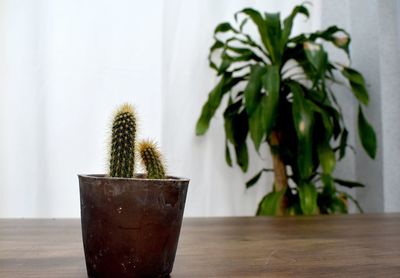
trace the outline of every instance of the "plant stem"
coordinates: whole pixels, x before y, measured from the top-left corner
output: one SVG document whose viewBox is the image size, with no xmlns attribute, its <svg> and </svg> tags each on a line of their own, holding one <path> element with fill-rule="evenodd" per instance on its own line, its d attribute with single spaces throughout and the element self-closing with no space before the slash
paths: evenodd
<svg viewBox="0 0 400 278">
<path fill-rule="evenodd" d="M 270 146 L 275 150 L 271 151 L 272 155 L 273 164 L 275 180 L 274 184 L 275 190 L 276 191 L 280 191 L 286 189 L 288 181 L 286 170 L 286 167 L 278 151 L 276 151 L 278 149 L 280 141 L 279 135 L 277 131 L 272 131 L 270 139 Z"/>
<path fill-rule="evenodd" d="M 288 179 L 285 165 L 278 150 L 280 143 L 280 134 L 276 131 L 271 131 L 270 143 L 274 173 L 274 190 L 278 192 L 286 189 L 288 185 Z M 286 210 L 287 204 L 287 200 L 285 196 L 284 196 L 281 201 L 279 209 L 277 212 L 277 215 L 284 215 Z"/>
</svg>

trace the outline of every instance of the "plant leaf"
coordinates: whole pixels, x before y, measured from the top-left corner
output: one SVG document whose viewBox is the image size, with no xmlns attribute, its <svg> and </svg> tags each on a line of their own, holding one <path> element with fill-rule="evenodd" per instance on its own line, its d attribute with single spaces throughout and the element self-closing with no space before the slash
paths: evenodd
<svg viewBox="0 0 400 278">
<path fill-rule="evenodd" d="M 225 41 L 225 45 L 230 45 L 228 44 L 232 42 L 236 42 L 240 45 L 251 47 L 249 49 L 255 48 L 258 50 L 267 57 L 269 57 L 268 53 L 266 53 L 262 46 L 255 42 L 250 35 L 243 33 L 239 34 L 244 36 L 244 38 L 238 37 L 239 36 L 234 36 L 230 38 Z"/>
<path fill-rule="evenodd" d="M 252 49 L 245 47 L 240 47 L 228 45 L 231 40 L 228 40 L 224 45 L 225 52 L 224 53 L 223 58 L 227 58 L 232 62 L 230 63 L 239 62 L 248 62 L 253 60 L 253 61 L 257 62 L 264 63 L 264 59 L 259 56 Z M 232 54 L 237 54 L 239 55 L 237 56 L 232 56 Z M 231 54 L 228 54 L 229 51 Z"/>
<path fill-rule="evenodd" d="M 360 139 L 361 142 L 363 147 L 369 156 L 373 159 L 375 159 L 376 155 L 377 145 L 377 141 L 375 132 L 371 125 L 369 124 L 364 115 L 361 106 L 359 106 L 358 121 L 358 131 Z"/>
<path fill-rule="evenodd" d="M 253 22 L 257 27 L 262 41 L 267 50 L 269 51 L 269 48 L 267 47 L 268 43 L 268 35 L 266 31 L 266 25 L 264 20 L 261 14 L 257 11 L 253 9 L 249 8 L 246 8 L 241 11 L 235 14 L 235 18 L 237 15 L 241 13 L 247 15 Z"/>
<path fill-rule="evenodd" d="M 265 129 L 265 133 L 269 136 L 269 134 L 275 122 L 276 117 L 278 109 L 279 102 L 280 84 L 280 70 L 278 66 L 272 66 L 268 65 L 266 68 L 266 74 L 263 80 L 263 85 L 268 95 L 268 100 L 266 104 L 266 108 L 264 111 L 264 115 L 266 123 Z"/>
<path fill-rule="evenodd" d="M 331 196 L 336 193 L 336 189 L 334 185 L 334 180 L 330 174 L 323 174 L 321 175 L 321 179 L 322 181 L 324 186 L 323 189 L 323 193 L 326 195 Z"/>
<path fill-rule="evenodd" d="M 246 140 L 248 132 L 248 117 L 246 112 L 243 108 L 240 113 L 233 116 L 232 122 L 233 126 L 233 130 L 234 143 L 235 145 L 239 145 L 243 143 L 246 144 Z"/>
<path fill-rule="evenodd" d="M 231 166 L 232 168 L 232 160 L 229 148 L 228 142 L 226 139 L 225 146 L 225 156 L 226 162 L 230 168 Z"/>
<path fill-rule="evenodd" d="M 317 147 L 318 158 L 322 169 L 324 174 L 330 175 L 333 171 L 335 168 L 336 160 L 334 151 L 333 151 L 328 142 L 321 142 Z"/>
<path fill-rule="evenodd" d="M 246 110 L 249 116 L 251 116 L 255 110 L 259 100 L 260 96 L 260 92 L 262 85 L 262 78 L 263 76 L 266 72 L 266 68 L 260 65 L 256 64 L 251 67 L 251 70 L 248 82 L 246 87 L 244 91 L 245 103 Z"/>
<path fill-rule="evenodd" d="M 236 54 L 242 54 L 240 55 L 247 54 L 253 54 L 253 51 L 252 50 L 248 48 L 232 46 L 227 44 L 225 44 L 225 48 Z"/>
<path fill-rule="evenodd" d="M 236 162 L 241 168 L 243 172 L 246 172 L 248 168 L 248 151 L 246 141 L 247 136 L 249 128 L 248 125 L 248 117 L 244 108 L 240 112 L 240 113 L 232 115 L 231 123 L 232 125 L 232 130 L 233 142 L 235 150 L 236 156 Z"/>
<path fill-rule="evenodd" d="M 351 68 L 347 67 L 343 67 L 342 71 L 340 72 L 344 75 L 343 76 L 347 78 L 350 84 L 353 93 L 358 100 L 365 105 L 368 105 L 369 100 L 369 96 L 365 85 L 365 81 L 362 75 L 357 71 Z"/>
<path fill-rule="evenodd" d="M 305 75 L 311 79 L 311 77 L 313 77 L 315 71 L 306 56 L 304 46 L 303 44 L 297 44 L 293 46 L 287 46 L 283 54 L 282 60 L 282 64 L 286 64 L 288 61 L 293 60 L 297 62 L 297 66 L 298 64 L 302 69 Z"/>
<path fill-rule="evenodd" d="M 300 205 L 302 210 L 305 215 L 312 215 L 317 213 L 317 196 L 318 194 L 315 185 L 311 183 L 302 183 L 298 188 L 299 195 L 300 201 Z"/>
<path fill-rule="evenodd" d="M 350 188 L 361 187 L 365 187 L 365 185 L 361 183 L 353 181 L 344 180 L 336 178 L 334 178 L 334 182 L 342 186 Z"/>
<path fill-rule="evenodd" d="M 303 43 L 306 41 L 315 41 L 319 39 L 323 39 L 324 40 L 332 43 L 337 47 L 343 49 L 349 57 L 349 47 L 351 40 L 349 33 L 343 29 L 336 26 L 331 26 L 326 29 L 322 31 L 318 31 L 310 34 L 301 34 L 289 40 L 289 42 L 298 43 Z M 337 33 L 341 33 L 340 32 L 344 34 L 344 36 L 337 36 Z"/>
<path fill-rule="evenodd" d="M 211 53 L 216 50 L 224 47 L 224 43 L 223 42 L 219 40 L 215 40 L 214 44 L 210 47 L 210 51 Z"/>
<path fill-rule="evenodd" d="M 304 44 L 304 48 L 306 56 L 308 60 L 312 65 L 314 67 L 316 74 L 317 72 L 317 77 L 321 77 L 325 74 L 328 62 L 327 54 L 324 49 L 322 45 L 310 42 L 305 42 Z"/>
<path fill-rule="evenodd" d="M 339 193 L 351 200 L 356 206 L 360 213 L 363 213 L 363 209 L 362 208 L 356 199 L 351 195 L 346 192 L 341 192 Z"/>
<path fill-rule="evenodd" d="M 218 40 L 215 40 L 214 44 L 210 47 L 208 58 L 209 64 L 209 66 L 213 69 L 218 72 L 218 68 L 214 61 L 212 59 L 212 55 L 215 51 L 224 47 L 224 43 Z"/>
<path fill-rule="evenodd" d="M 283 49 L 282 42 L 282 33 L 281 26 L 280 17 L 279 13 L 265 13 L 265 20 L 259 12 L 255 10 L 250 8 L 246 8 L 235 15 L 242 13 L 248 16 L 253 22 L 257 26 L 262 42 L 264 46 L 267 50 L 273 63 L 275 64 L 279 64 L 282 55 Z"/>
<path fill-rule="evenodd" d="M 265 41 L 266 45 L 265 45 L 271 57 L 272 63 L 279 66 L 281 61 L 284 48 L 284 44 L 282 42 L 282 33 L 280 17 L 280 13 L 265 13 L 265 21 L 266 37 L 262 39 Z"/>
<path fill-rule="evenodd" d="M 263 172 L 263 170 L 260 171 L 254 176 L 249 180 L 246 183 L 246 188 L 250 188 L 252 186 L 256 183 L 257 183 L 257 182 L 261 176 Z"/>
<path fill-rule="evenodd" d="M 249 117 L 249 129 L 251 138 L 257 151 L 258 151 L 265 133 L 265 127 L 267 124 L 267 120 L 268 120 L 265 115 L 267 110 L 268 98 L 265 94 L 263 94 L 258 102 L 256 109 L 253 114 Z"/>
<path fill-rule="evenodd" d="M 295 83 L 289 83 L 293 96 L 292 114 L 298 140 L 298 150 L 297 163 L 300 175 L 302 179 L 308 179 L 312 173 L 313 169 L 313 142 L 312 137 L 313 123 L 314 119 L 312 110 L 304 98 L 304 94 L 303 90 L 299 84 Z"/>
<path fill-rule="evenodd" d="M 226 81 L 226 79 L 231 78 L 230 76 L 223 76 L 220 81 L 216 86 L 209 94 L 208 100 L 207 101 L 203 106 L 200 118 L 198 119 L 196 127 L 196 135 L 200 135 L 204 134 L 207 130 L 209 126 L 209 123 L 220 103 L 223 95 L 224 95 L 223 86 Z"/>
<path fill-rule="evenodd" d="M 246 87 L 247 91 L 248 107 L 247 111 L 251 113 L 249 120 L 250 134 L 256 150 L 259 150 L 260 145 L 265 134 L 269 134 L 275 121 L 279 100 L 280 83 L 279 68 L 278 66 L 272 66 L 268 65 L 263 68 L 263 72 L 260 68 L 255 74 L 255 76 L 262 78 L 263 85 L 268 95 L 260 94 L 260 87 L 261 78 L 257 81 L 254 80 L 254 84 L 250 87 Z"/>
<path fill-rule="evenodd" d="M 284 26 L 282 36 L 282 44 L 283 48 L 284 46 L 287 42 L 290 36 L 292 30 L 293 22 L 297 14 L 302 14 L 308 18 L 309 18 L 309 13 L 308 9 L 304 6 L 302 5 L 298 5 L 293 9 L 291 13 L 284 21 Z"/>
<path fill-rule="evenodd" d="M 214 34 L 220 33 L 224 33 L 229 31 L 233 31 L 234 33 L 238 33 L 238 31 L 233 28 L 229 22 L 223 22 L 216 26 L 216 28 L 214 30 Z"/>
<path fill-rule="evenodd" d="M 239 26 L 240 33 L 241 32 L 242 32 L 244 27 L 246 24 L 248 20 L 248 18 L 244 18 L 246 19 L 243 19 Z"/>
<path fill-rule="evenodd" d="M 339 149 L 339 160 L 341 160 L 344 156 L 346 151 L 348 135 L 348 132 L 346 128 L 344 128 L 342 133 L 341 135 Z"/>
<path fill-rule="evenodd" d="M 329 209 L 329 213 L 334 214 L 344 214 L 348 213 L 347 205 L 343 199 L 336 197 L 338 196 L 333 196 L 331 199 Z"/>
<path fill-rule="evenodd" d="M 240 51 L 239 48 L 234 48 L 225 46 L 225 51 L 221 53 L 221 58 L 222 60 L 219 67 L 218 68 L 217 75 L 221 75 L 226 73 L 230 66 L 236 64 L 234 63 L 239 63 L 239 67 L 243 65 L 243 63 L 253 62 L 263 62 L 263 60 L 251 50 L 247 50 L 241 54 L 237 56 L 233 56 L 228 54 L 228 50 L 230 50 L 234 52 Z M 235 49 L 235 51 L 233 50 L 231 49 Z"/>
<path fill-rule="evenodd" d="M 327 106 L 323 106 L 321 107 L 312 101 L 309 101 L 308 103 L 311 109 L 315 112 L 320 115 L 322 120 L 325 131 L 325 135 L 324 137 L 328 139 L 332 137 L 333 131 L 334 128 L 330 118 L 329 114 L 328 114 L 331 107 Z M 333 110 L 335 109 L 333 108 L 332 108 Z"/>
<path fill-rule="evenodd" d="M 348 56 L 349 54 L 349 47 L 351 39 L 349 33 L 345 30 L 336 26 L 331 26 L 326 29 L 325 30 L 313 33 L 310 35 L 310 39 L 314 41 L 319 38 L 321 38 L 325 40 L 326 41 L 332 42 L 335 46 L 340 48 L 344 50 Z M 345 35 L 341 37 L 337 36 L 337 33 L 341 33 L 340 32 L 344 34 Z"/>
<path fill-rule="evenodd" d="M 257 183 L 263 172 L 273 172 L 273 169 L 263 169 L 261 170 L 254 176 L 249 180 L 246 183 L 246 188 L 250 188 L 252 186 Z"/>
<path fill-rule="evenodd" d="M 234 117 L 238 114 L 240 109 L 242 106 L 242 100 L 240 99 L 232 104 L 231 99 L 227 107 L 224 112 L 223 117 L 224 115 L 224 127 L 227 140 L 231 142 L 233 144 L 235 144 L 234 131 L 235 128 L 234 123 Z"/>
<path fill-rule="evenodd" d="M 238 164 L 243 172 L 247 172 L 248 166 L 248 153 L 247 146 L 245 142 L 242 143 L 238 145 L 235 145 L 236 157 L 237 164 Z"/>
<path fill-rule="evenodd" d="M 301 208 L 300 209 L 300 204 L 297 202 L 287 208 L 286 211 L 286 215 L 293 216 L 301 215 L 303 214 Z"/>
<path fill-rule="evenodd" d="M 273 191 L 264 196 L 260 203 L 259 204 L 256 214 L 262 216 L 271 216 L 276 215 L 279 211 L 281 200 L 285 193 L 285 189 L 281 191 Z"/>
<path fill-rule="evenodd" d="M 246 172 L 248 168 L 248 152 L 246 142 L 246 140 L 249 128 L 248 127 L 248 117 L 246 113 L 245 109 L 242 109 L 242 98 L 237 101 L 229 104 L 224 113 L 224 126 L 227 140 L 233 144 L 235 149 L 236 158 L 236 162 L 241 168 L 243 172 Z"/>
<path fill-rule="evenodd" d="M 201 113 L 196 125 L 196 135 L 202 135 L 208 130 L 210 121 L 220 104 L 223 97 L 225 93 L 229 91 L 238 83 L 244 79 L 240 78 L 232 78 L 231 74 L 226 74 L 222 76 L 219 82 L 209 94 L 208 99 L 203 106 Z"/>
</svg>

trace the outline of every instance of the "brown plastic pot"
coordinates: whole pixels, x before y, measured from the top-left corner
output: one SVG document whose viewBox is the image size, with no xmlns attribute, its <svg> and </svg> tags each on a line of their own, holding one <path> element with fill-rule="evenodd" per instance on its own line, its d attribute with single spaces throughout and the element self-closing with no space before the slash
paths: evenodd
<svg viewBox="0 0 400 278">
<path fill-rule="evenodd" d="M 89 277 L 164 277 L 169 275 L 172 270 L 180 232 L 186 197 L 189 180 L 175 177 L 159 180 L 144 179 L 139 177 L 130 179 L 122 178 L 112 178 L 101 175 L 79 175 L 82 233 L 87 272 Z"/>
</svg>

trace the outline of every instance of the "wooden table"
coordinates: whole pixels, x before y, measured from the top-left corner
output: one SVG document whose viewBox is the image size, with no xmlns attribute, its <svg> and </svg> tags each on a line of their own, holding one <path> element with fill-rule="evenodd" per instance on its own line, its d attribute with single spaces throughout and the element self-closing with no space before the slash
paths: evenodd
<svg viewBox="0 0 400 278">
<path fill-rule="evenodd" d="M 184 222 L 172 277 L 355 277 L 400 277 L 400 214 L 378 214 L 374 215 L 360 215 L 283 218 L 257 218 L 253 217 L 229 218 L 186 218 Z M 0 221 L 0 277 L 86 277 L 81 237 L 80 224 L 79 219 L 61 220 L 30 220 L 26 219 L 16 220 L 4 220 Z"/>
</svg>

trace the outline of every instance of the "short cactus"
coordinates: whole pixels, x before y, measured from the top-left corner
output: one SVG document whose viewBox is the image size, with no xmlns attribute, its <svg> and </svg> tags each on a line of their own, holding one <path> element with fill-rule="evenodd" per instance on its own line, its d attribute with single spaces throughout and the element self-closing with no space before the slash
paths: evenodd
<svg viewBox="0 0 400 278">
<path fill-rule="evenodd" d="M 123 104 L 116 112 L 113 121 L 112 128 L 111 149 L 109 163 L 109 176 L 114 177 L 132 178 L 134 176 L 135 158 L 135 147 L 136 125 L 136 116 L 133 107 L 128 104 Z"/>
<path fill-rule="evenodd" d="M 154 142 L 147 140 L 143 140 L 139 145 L 139 151 L 141 159 L 145 167 L 147 174 L 147 178 L 152 179 L 161 179 L 165 178 L 166 173 L 164 164 L 162 159 L 161 154 L 157 147 L 157 146 Z"/>
</svg>

